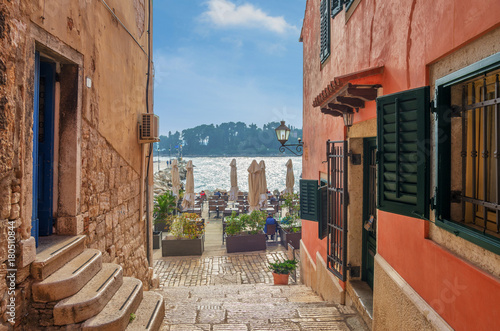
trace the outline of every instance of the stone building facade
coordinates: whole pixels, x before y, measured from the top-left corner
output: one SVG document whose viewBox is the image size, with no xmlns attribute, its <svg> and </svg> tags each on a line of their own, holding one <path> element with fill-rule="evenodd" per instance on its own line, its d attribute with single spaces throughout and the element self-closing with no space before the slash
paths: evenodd
<svg viewBox="0 0 500 331">
<path fill-rule="evenodd" d="M 31 283 L 30 266 L 36 257 L 37 238 L 42 238 L 42 229 L 37 234 L 33 221 L 47 206 L 49 223 L 40 220 L 39 227 L 44 227 L 44 235 L 86 235 L 86 247 L 99 249 L 103 254 L 103 262 L 113 262 L 122 265 L 124 275 L 139 278 L 146 289 L 150 287 L 152 278 L 151 209 L 148 205 L 152 200 L 152 162 L 148 162 L 149 145 L 138 143 L 138 124 L 141 113 L 152 112 L 152 65 L 149 54 L 151 39 L 150 2 L 144 0 L 50 1 L 10 0 L 0 2 L 0 330 L 10 328 L 10 273 L 9 269 L 17 269 L 15 280 L 15 325 L 19 326 L 32 307 L 30 295 Z M 49 202 L 39 203 L 33 196 L 43 199 L 50 197 Z M 42 150 L 49 150 L 49 156 L 41 156 Z M 35 116 L 35 107 L 40 110 Z"/>
<path fill-rule="evenodd" d="M 301 208 L 309 210 L 303 217 L 301 252 L 301 279 L 326 299 L 356 306 L 374 330 L 490 330 L 499 327 L 497 299 L 500 295 L 500 210 L 498 146 L 490 142 L 499 140 L 498 76 L 500 65 L 500 20 L 494 13 L 500 10 L 498 1 L 484 1 L 480 4 L 459 0 L 418 1 L 413 0 L 307 0 L 301 36 L 304 54 L 303 127 L 303 180 L 301 184 Z"/>
</svg>

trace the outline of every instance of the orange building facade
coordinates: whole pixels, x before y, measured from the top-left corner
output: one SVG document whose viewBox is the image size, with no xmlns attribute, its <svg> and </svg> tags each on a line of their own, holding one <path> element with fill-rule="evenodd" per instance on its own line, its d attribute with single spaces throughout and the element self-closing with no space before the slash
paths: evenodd
<svg viewBox="0 0 500 331">
<path fill-rule="evenodd" d="M 307 0 L 301 36 L 304 54 L 303 103 L 303 179 L 301 183 L 302 232 L 301 251 L 302 281 L 327 299 L 354 305 L 359 309 L 368 325 L 377 330 L 425 330 L 430 329 L 487 330 L 499 329 L 500 267 L 500 123 L 498 74 L 500 70 L 500 1 L 485 0 L 481 5 L 461 0 L 418 1 L 414 0 Z"/>
</svg>

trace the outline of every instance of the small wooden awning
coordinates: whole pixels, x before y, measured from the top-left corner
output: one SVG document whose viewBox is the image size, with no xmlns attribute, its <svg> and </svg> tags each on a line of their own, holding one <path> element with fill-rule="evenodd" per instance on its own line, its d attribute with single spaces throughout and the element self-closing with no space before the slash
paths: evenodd
<svg viewBox="0 0 500 331">
<path fill-rule="evenodd" d="M 365 108 L 365 101 L 374 101 L 377 97 L 377 89 L 382 86 L 379 84 L 366 84 L 368 85 L 352 84 L 351 82 L 358 79 L 383 74 L 384 66 L 378 66 L 346 75 L 335 77 L 322 92 L 317 95 L 313 102 L 313 107 L 321 106 L 321 112 L 335 116 L 341 116 L 347 112 L 352 112 L 356 109 Z"/>
</svg>

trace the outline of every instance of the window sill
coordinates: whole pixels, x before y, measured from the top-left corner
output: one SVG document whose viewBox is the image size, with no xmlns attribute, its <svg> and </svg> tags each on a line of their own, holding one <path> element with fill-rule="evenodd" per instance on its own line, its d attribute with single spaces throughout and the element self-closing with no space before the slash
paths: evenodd
<svg viewBox="0 0 500 331">
<path fill-rule="evenodd" d="M 362 0 L 354 0 L 350 7 L 349 8 L 345 13 L 345 22 L 347 25 L 347 23 L 361 1 Z"/>
<path fill-rule="evenodd" d="M 496 254 L 500 255 L 500 240 L 473 229 L 467 227 L 457 223 L 451 221 L 445 220 L 436 220 L 435 224 L 439 227 L 452 233 L 459 237 L 460 237 L 475 244 Z"/>
</svg>

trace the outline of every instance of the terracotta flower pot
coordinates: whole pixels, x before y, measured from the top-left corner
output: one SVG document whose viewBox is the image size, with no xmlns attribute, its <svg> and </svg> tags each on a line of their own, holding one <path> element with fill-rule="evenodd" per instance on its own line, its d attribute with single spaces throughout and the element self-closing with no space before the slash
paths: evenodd
<svg viewBox="0 0 500 331">
<path fill-rule="evenodd" d="M 274 281 L 274 285 L 288 285 L 288 282 L 289 274 L 282 274 L 272 273 L 273 275 Z"/>
</svg>

